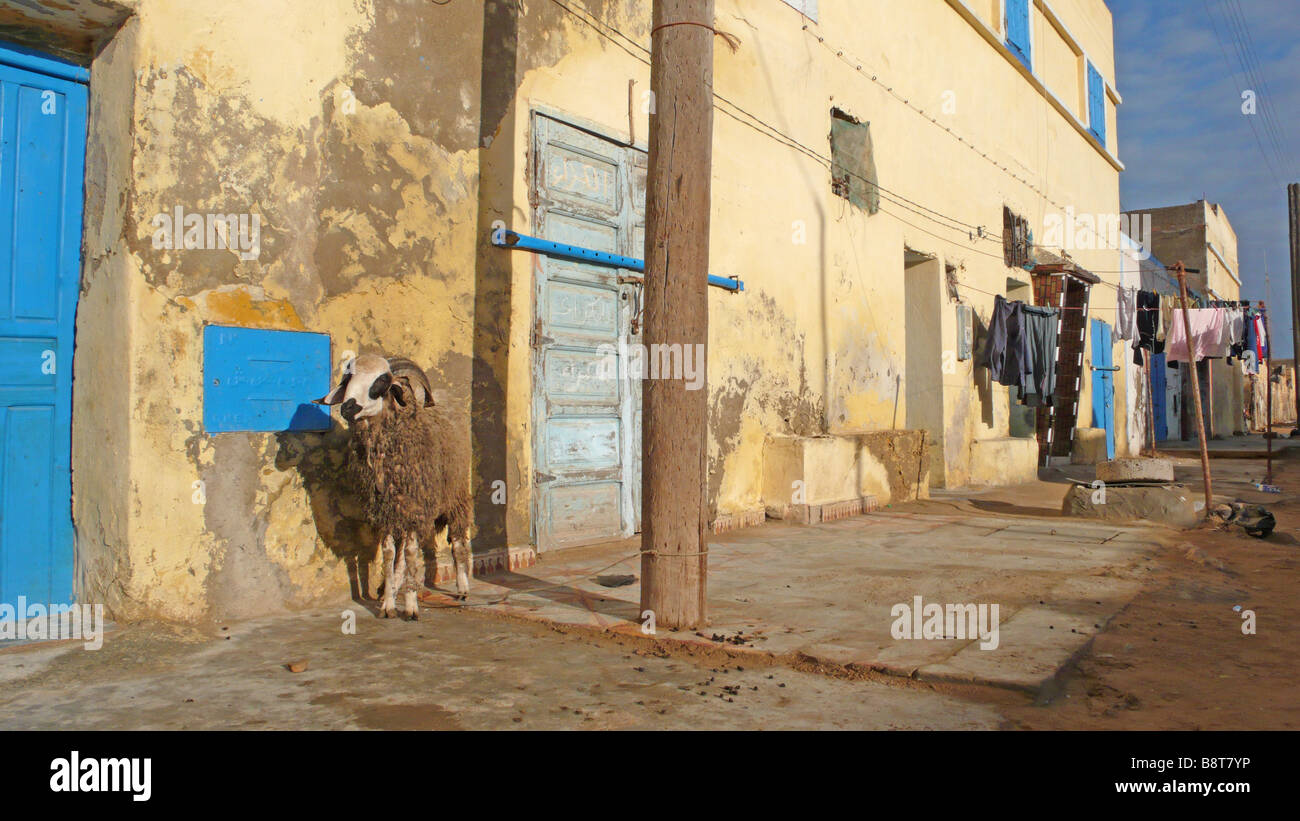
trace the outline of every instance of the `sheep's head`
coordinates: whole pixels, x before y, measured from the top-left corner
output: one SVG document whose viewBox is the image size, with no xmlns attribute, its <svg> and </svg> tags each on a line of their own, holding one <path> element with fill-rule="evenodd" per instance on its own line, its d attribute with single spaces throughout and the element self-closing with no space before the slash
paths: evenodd
<svg viewBox="0 0 1300 821">
<path fill-rule="evenodd" d="M 430 384 L 424 371 L 408 359 L 397 357 L 389 359 L 371 354 L 363 354 L 345 363 L 341 380 L 327 395 L 315 402 L 326 405 L 341 405 L 340 413 L 348 423 L 381 414 L 387 401 L 410 411 L 434 405 Z"/>
</svg>

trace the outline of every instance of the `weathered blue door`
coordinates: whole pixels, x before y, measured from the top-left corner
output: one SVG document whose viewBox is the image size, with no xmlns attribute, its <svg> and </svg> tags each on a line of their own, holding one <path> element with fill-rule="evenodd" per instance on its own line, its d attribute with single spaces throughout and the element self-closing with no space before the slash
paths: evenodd
<svg viewBox="0 0 1300 821">
<path fill-rule="evenodd" d="M 1092 319 L 1092 372 L 1093 376 L 1092 395 L 1094 427 L 1102 427 L 1105 431 L 1108 460 L 1115 458 L 1114 413 L 1114 377 L 1116 370 L 1112 364 L 1111 326 L 1104 321 Z"/>
<path fill-rule="evenodd" d="M 0 46 L 0 603 L 16 604 L 17 597 L 48 604 L 70 602 L 73 594 L 73 538 L 70 503 L 71 395 L 74 318 L 78 292 L 87 98 L 83 70 Z"/>
<path fill-rule="evenodd" d="M 639 289 L 625 276 L 631 272 L 540 255 L 536 260 L 536 319 L 534 329 L 534 513 L 538 548 L 546 550 L 628 537 L 640 528 L 641 386 L 637 368 Z M 533 117 L 535 226 L 544 239 L 640 258 L 644 252 L 645 153 L 538 113 Z"/>
<path fill-rule="evenodd" d="M 1160 353 L 1151 357 L 1151 391 L 1156 441 L 1168 440 L 1167 400 L 1166 396 L 1167 386 L 1166 354 Z"/>
</svg>

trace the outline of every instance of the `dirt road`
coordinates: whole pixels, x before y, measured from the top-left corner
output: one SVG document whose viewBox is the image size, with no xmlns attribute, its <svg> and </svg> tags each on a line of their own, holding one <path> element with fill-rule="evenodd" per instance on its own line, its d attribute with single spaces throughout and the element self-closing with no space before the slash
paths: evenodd
<svg viewBox="0 0 1300 821">
<path fill-rule="evenodd" d="M 1040 729 L 1300 729 L 1300 575 L 1300 458 L 1288 457 L 1274 465 L 1274 481 L 1285 491 L 1271 507 L 1279 526 L 1267 539 L 1254 539 L 1237 530 L 1198 529 L 1156 555 L 1148 587 L 1098 636 L 1056 700 L 1046 707 L 1020 706 L 1004 710 L 1013 727 Z M 1249 486 L 1245 480 L 1263 475 L 1263 460 L 1214 460 L 1216 495 Z M 1256 633 L 1248 636 L 1242 632 L 1245 610 L 1255 613 Z"/>
</svg>

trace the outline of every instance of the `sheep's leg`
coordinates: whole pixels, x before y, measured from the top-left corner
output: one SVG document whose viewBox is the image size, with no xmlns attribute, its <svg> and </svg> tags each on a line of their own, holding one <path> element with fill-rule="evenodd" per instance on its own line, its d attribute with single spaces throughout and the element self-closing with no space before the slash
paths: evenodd
<svg viewBox="0 0 1300 821">
<path fill-rule="evenodd" d="M 397 578 L 395 574 L 395 563 L 398 556 L 393 537 L 389 533 L 382 543 L 382 554 L 384 565 L 384 593 L 380 608 L 380 615 L 384 618 L 392 618 L 396 616 L 395 597 L 397 586 Z"/>
<path fill-rule="evenodd" d="M 470 590 L 470 580 L 472 573 L 472 568 L 469 544 L 464 537 L 452 539 L 452 551 L 456 574 L 457 599 L 465 600 Z"/>
<path fill-rule="evenodd" d="M 419 616 L 418 601 L 418 592 L 421 582 L 419 577 L 420 559 L 419 544 L 416 535 L 412 534 L 407 537 L 404 546 L 406 569 L 403 583 L 406 615 L 410 620 L 417 620 Z"/>
</svg>

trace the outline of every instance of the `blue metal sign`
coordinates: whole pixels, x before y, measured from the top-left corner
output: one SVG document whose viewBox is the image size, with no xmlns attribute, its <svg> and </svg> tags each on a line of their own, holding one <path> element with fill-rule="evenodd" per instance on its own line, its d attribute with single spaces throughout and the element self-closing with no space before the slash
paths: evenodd
<svg viewBox="0 0 1300 821">
<path fill-rule="evenodd" d="M 204 328 L 204 427 L 207 432 L 259 431 L 264 432 L 328 430 L 331 422 L 328 410 L 311 403 L 328 392 L 330 375 L 330 338 L 327 334 L 268 330 L 210 325 Z"/>
</svg>

